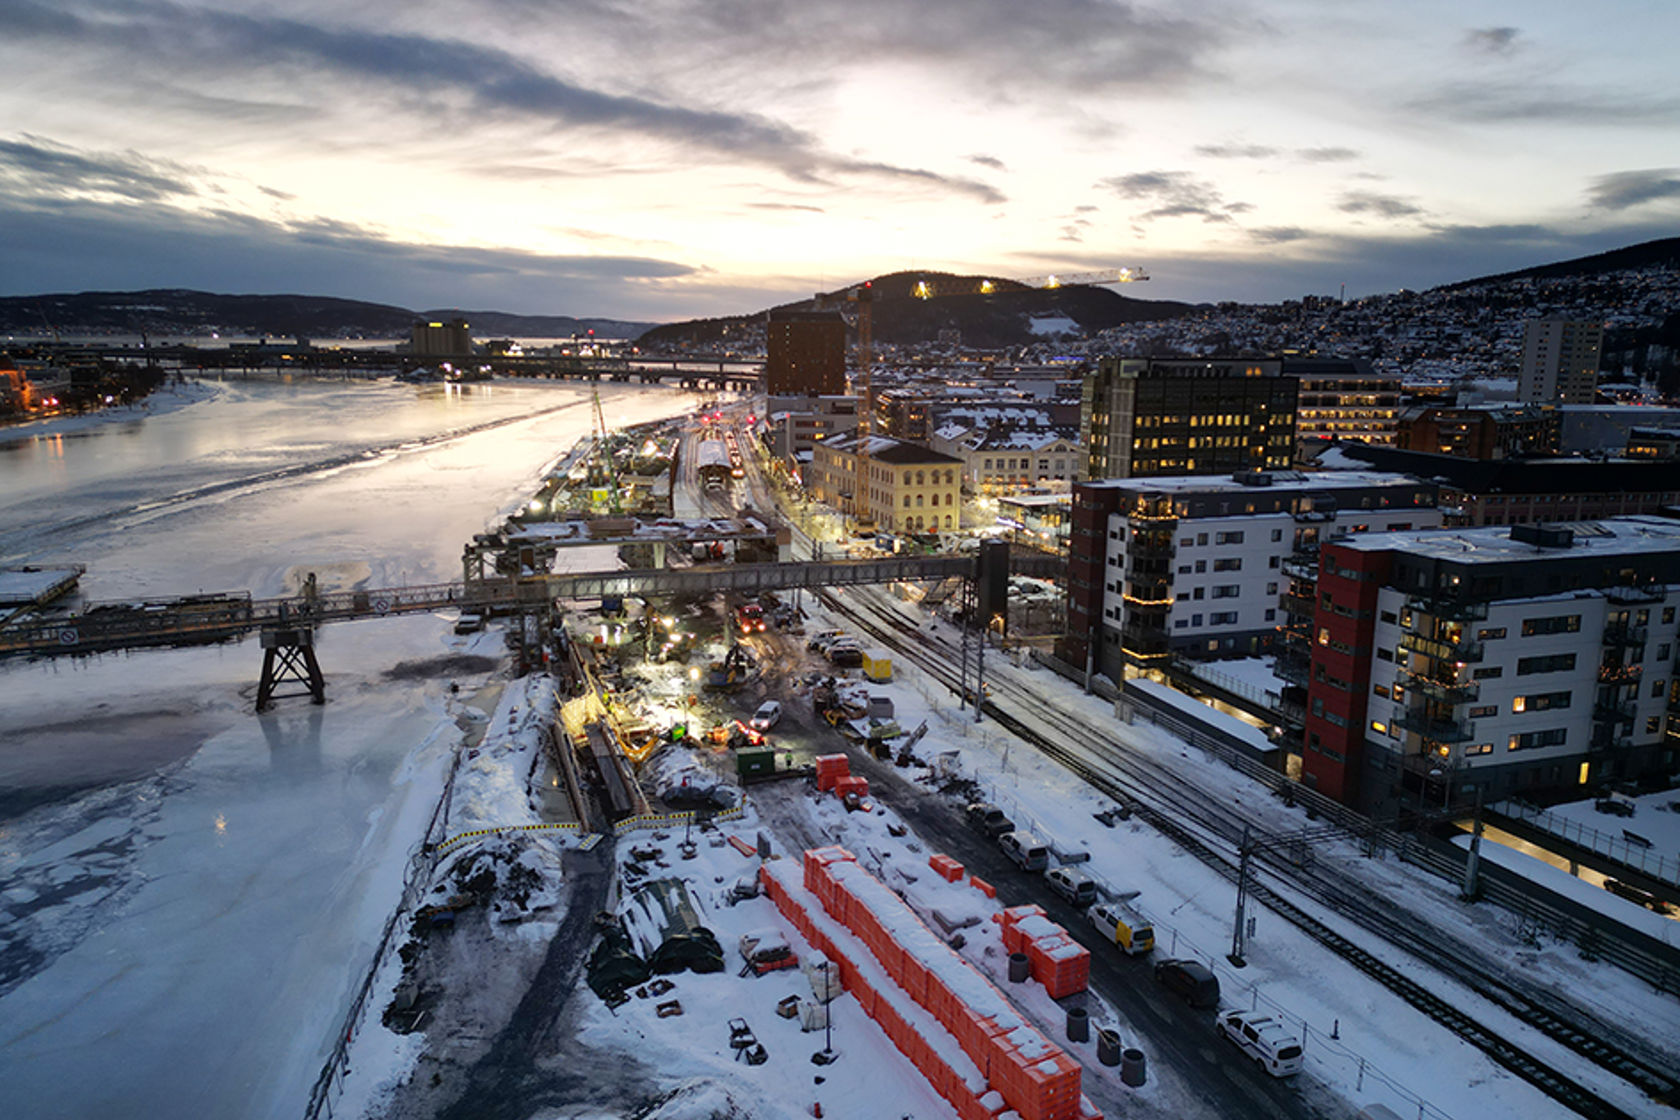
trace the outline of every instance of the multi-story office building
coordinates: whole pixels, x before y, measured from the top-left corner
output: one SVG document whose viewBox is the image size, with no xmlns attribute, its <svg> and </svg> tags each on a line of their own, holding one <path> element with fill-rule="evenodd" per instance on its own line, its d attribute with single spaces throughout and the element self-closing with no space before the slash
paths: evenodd
<svg viewBox="0 0 1680 1120">
<path fill-rule="evenodd" d="M 1552 406 L 1532 405 L 1457 408 L 1432 406 L 1411 407 L 1401 414 L 1396 444 L 1400 449 L 1486 460 L 1554 455 L 1558 452 L 1561 416 Z"/>
<path fill-rule="evenodd" d="M 1189 359 L 1131 359 L 1107 357 L 1085 381 L 1081 411 L 1081 440 L 1088 454 L 1087 477 L 1093 479 L 1218 474 L 1288 468 L 1293 459 L 1298 381 L 1282 375 L 1280 361 L 1233 358 Z"/>
<path fill-rule="evenodd" d="M 1382 445 L 1393 445 L 1400 411 L 1401 377 L 1380 373 L 1364 359 L 1308 358 L 1284 358 L 1280 370 L 1298 381 L 1296 434 L 1299 440 L 1353 440 Z"/>
<path fill-rule="evenodd" d="M 1372 469 L 1401 472 L 1438 481 L 1448 524 L 1476 526 L 1588 520 L 1639 514 L 1653 514 L 1680 501 L 1680 474 L 1671 463 L 1650 459 L 1593 459 L 1485 460 L 1343 443 L 1337 447 L 1343 457 L 1370 465 Z"/>
<path fill-rule="evenodd" d="M 1591 404 L 1595 398 L 1603 332 L 1602 325 L 1556 318 L 1529 321 L 1525 323 L 1518 395 L 1520 401 L 1547 404 Z"/>
<path fill-rule="evenodd" d="M 1118 679 L 1127 664 L 1146 664 L 1177 654 L 1201 658 L 1249 656 L 1272 649 L 1285 621 L 1285 599 L 1292 593 L 1311 601 L 1311 592 L 1290 588 L 1291 562 L 1336 534 L 1438 526 L 1436 486 L 1402 476 L 1358 471 L 1245 473 L 1226 479 L 1187 477 L 1116 480 L 1078 484 L 1074 488 L 1068 598 L 1068 632 L 1063 658 Z"/>
<path fill-rule="evenodd" d="M 1325 793 L 1374 814 L 1538 791 L 1558 791 L 1675 770 L 1680 736 L 1680 706 L 1672 702 L 1675 655 L 1680 646 L 1680 521 L 1637 516 L 1584 524 L 1353 535 L 1322 546 L 1314 618 L 1303 759 L 1305 780 Z"/>
<path fill-rule="evenodd" d="M 816 397 L 774 397 L 767 399 L 766 414 L 769 427 L 769 446 L 773 455 L 788 464 L 808 461 L 810 453 L 818 442 L 857 429 L 859 401 L 856 396 L 820 396 Z"/>
<path fill-rule="evenodd" d="M 472 354 L 472 341 L 469 323 L 463 319 L 445 321 L 424 321 L 414 323 L 411 329 L 410 353 L 421 356 L 460 357 Z"/>
<path fill-rule="evenodd" d="M 769 396 L 808 396 L 839 395 L 846 393 L 846 325 L 840 313 L 832 311 L 771 311 L 766 328 L 766 391 Z"/>
<path fill-rule="evenodd" d="M 857 500 L 859 436 L 854 432 L 816 443 L 806 484 L 820 500 L 859 520 L 869 520 L 883 530 L 901 532 L 954 531 L 960 524 L 960 461 L 919 445 L 882 436 L 870 435 L 864 471 L 862 501 Z"/>
</svg>

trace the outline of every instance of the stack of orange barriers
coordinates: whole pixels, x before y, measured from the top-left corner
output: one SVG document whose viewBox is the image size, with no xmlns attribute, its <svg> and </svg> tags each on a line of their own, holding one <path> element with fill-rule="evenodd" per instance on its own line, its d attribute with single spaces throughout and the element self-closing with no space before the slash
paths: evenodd
<svg viewBox="0 0 1680 1120">
<path fill-rule="evenodd" d="M 806 851 L 801 870 L 784 861 L 767 861 L 760 870 L 767 895 L 813 946 L 835 963 L 843 985 L 964 1120 L 990 1120 L 1011 1109 L 1023 1120 L 1101 1120 L 1101 1115 L 1080 1092 L 1082 1067 L 1018 1015 L 1001 992 L 929 930 L 898 896 L 863 870 L 847 850 L 831 847 Z"/>
<path fill-rule="evenodd" d="M 868 797 L 869 787 L 868 779 L 860 775 L 855 776 L 849 775 L 834 778 L 833 788 L 836 796 L 843 800 L 848 794 L 856 794 L 860 799 Z"/>
<path fill-rule="evenodd" d="M 948 882 L 955 882 L 964 875 L 964 865 L 949 856 L 944 854 L 935 854 L 930 856 L 928 862 L 930 867 L 942 878 Z"/>
<path fill-rule="evenodd" d="M 1050 996 L 1056 1000 L 1088 988 L 1090 961 L 1089 951 L 1072 939 L 1064 929 L 1046 917 L 1041 907 L 1033 905 L 1010 908 L 993 917 L 1002 924 L 1002 940 L 1007 951 L 1027 953 L 1032 977 L 1043 985 Z"/>
<path fill-rule="evenodd" d="M 849 760 L 846 754 L 832 754 L 815 757 L 816 777 L 818 791 L 827 792 L 834 789 L 837 781 L 849 775 Z"/>
</svg>

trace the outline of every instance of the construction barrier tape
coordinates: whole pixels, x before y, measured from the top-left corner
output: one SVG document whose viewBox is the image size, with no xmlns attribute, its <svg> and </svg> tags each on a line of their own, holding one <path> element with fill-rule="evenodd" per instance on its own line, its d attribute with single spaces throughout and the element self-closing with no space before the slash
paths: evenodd
<svg viewBox="0 0 1680 1120">
<path fill-rule="evenodd" d="M 436 849 L 437 854 L 441 855 L 471 838 L 515 832 L 556 831 L 578 831 L 581 827 L 575 822 L 503 826 L 469 831 L 457 834 L 439 843 Z"/>
</svg>

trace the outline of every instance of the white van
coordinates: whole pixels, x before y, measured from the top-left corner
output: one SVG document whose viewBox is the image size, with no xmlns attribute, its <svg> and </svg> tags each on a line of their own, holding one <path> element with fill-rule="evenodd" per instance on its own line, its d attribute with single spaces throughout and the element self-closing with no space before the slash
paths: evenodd
<svg viewBox="0 0 1680 1120">
<path fill-rule="evenodd" d="M 782 716 L 782 705 L 777 701 L 771 700 L 763 703 L 756 711 L 749 721 L 752 728 L 762 732 L 768 731 L 776 725 Z"/>
<path fill-rule="evenodd" d="M 1093 905 L 1089 912 L 1089 920 L 1104 936 L 1129 955 L 1139 955 L 1152 951 L 1154 940 L 1152 925 L 1142 914 L 1124 902 L 1106 902 Z"/>
<path fill-rule="evenodd" d="M 1297 1074 L 1301 1069 L 1303 1052 L 1301 1042 L 1284 1024 L 1270 1016 L 1247 1011 L 1230 1011 L 1219 1015 L 1220 1029 L 1226 1038 L 1259 1063 L 1261 1067 L 1273 1076 L 1281 1078 Z"/>
<path fill-rule="evenodd" d="M 1024 871 L 1033 872 L 1043 871 L 1049 864 L 1049 851 L 1045 843 L 1032 833 L 1024 830 L 1014 830 L 1002 834 L 998 839 L 999 848 Z"/>
<path fill-rule="evenodd" d="M 1083 907 L 1095 902 L 1097 895 L 1096 881 L 1087 873 L 1077 868 L 1063 866 L 1045 870 L 1045 877 L 1050 888 L 1076 907 Z"/>
</svg>

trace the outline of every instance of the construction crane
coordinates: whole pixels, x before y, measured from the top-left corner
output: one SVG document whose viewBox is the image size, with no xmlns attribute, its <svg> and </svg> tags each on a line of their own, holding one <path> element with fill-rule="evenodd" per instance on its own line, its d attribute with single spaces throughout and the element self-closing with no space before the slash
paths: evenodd
<svg viewBox="0 0 1680 1120">
<path fill-rule="evenodd" d="M 598 388 L 593 393 L 593 415 L 595 430 L 595 453 L 600 465 L 600 477 L 604 476 L 608 497 L 608 508 L 615 517 L 623 513 L 620 495 L 620 488 L 613 456 L 608 440 L 610 430 L 606 423 Z"/>
<path fill-rule="evenodd" d="M 1052 274 L 1012 279 L 1006 282 L 1029 288 L 1053 290 L 1068 285 L 1090 285 L 1137 282 L 1150 280 L 1147 272 L 1140 268 L 1119 268 L 1082 273 Z M 977 283 L 967 279 L 947 286 L 943 291 L 925 279 L 917 282 L 910 294 L 917 298 L 926 299 L 950 295 L 977 294 L 990 295 L 999 290 L 994 279 L 982 279 Z"/>
</svg>

